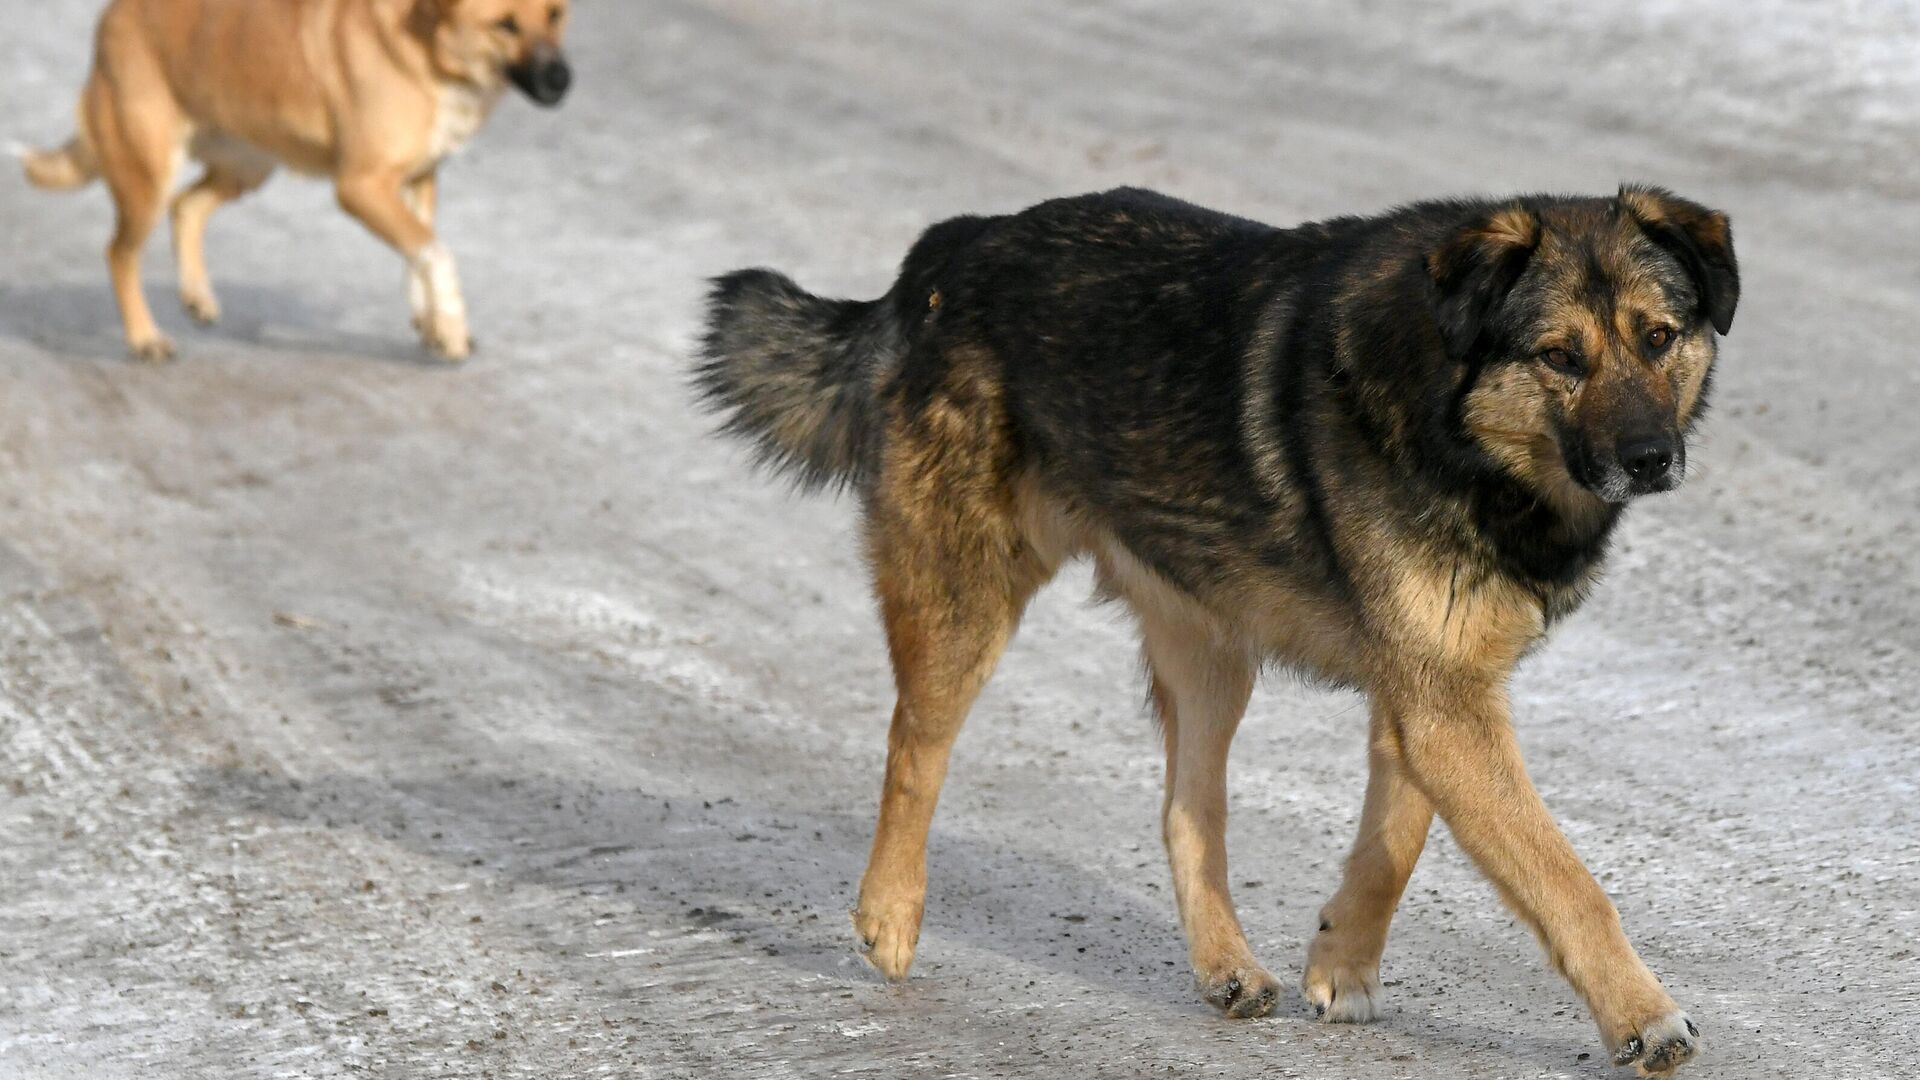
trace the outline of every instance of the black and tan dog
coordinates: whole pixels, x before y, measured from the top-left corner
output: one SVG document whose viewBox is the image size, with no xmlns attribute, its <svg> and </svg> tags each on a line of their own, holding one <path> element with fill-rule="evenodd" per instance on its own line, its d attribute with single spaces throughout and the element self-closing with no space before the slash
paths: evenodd
<svg viewBox="0 0 1920 1080">
<path fill-rule="evenodd" d="M 1739 281 L 1726 217 L 1663 191 L 1626 187 L 1616 197 L 1437 202 L 1282 231 L 1134 189 L 1053 201 L 1009 217 L 951 219 L 922 236 L 887 296 L 868 303 L 815 298 L 771 270 L 738 271 L 716 282 L 698 387 L 765 456 L 811 486 L 842 483 L 858 489 L 898 690 L 876 837 L 853 920 L 874 964 L 889 977 L 905 976 L 916 948 L 925 888 L 924 846 L 954 736 L 1036 589 L 1073 555 L 1091 555 L 1103 587 L 1137 614 L 1168 757 L 1163 833 L 1200 991 L 1234 1017 L 1267 1013 L 1280 988 L 1250 952 L 1229 896 L 1224 838 L 1227 749 L 1264 661 L 1367 692 L 1371 702 L 1371 770 L 1358 839 L 1308 955 L 1303 993 L 1329 1020 L 1366 1021 L 1379 1012 L 1378 966 L 1393 912 L 1437 812 L 1589 1005 L 1612 1059 L 1657 1074 L 1693 1056 L 1699 1032 L 1629 946 L 1613 906 L 1574 853 L 1529 781 L 1512 732 L 1506 688 L 1515 665 L 1588 591 L 1625 502 L 1679 483 L 1717 349 L 1734 313 Z"/>
<path fill-rule="evenodd" d="M 183 151 L 206 167 L 203 175 L 170 203 L 182 304 L 199 322 L 215 322 L 219 311 L 204 265 L 203 236 L 212 211 L 262 185 L 278 165 L 332 178 L 341 206 L 407 259 L 413 320 L 427 346 L 448 359 L 463 359 L 471 350 L 466 310 L 452 259 L 434 233 L 438 166 L 479 130 L 509 82 L 543 105 L 557 104 L 572 81 L 561 48 L 569 0 L 114 0 L 100 19 L 91 73 L 78 108 L 78 131 L 63 148 L 27 154 L 26 176 L 43 189 L 71 189 L 104 176 L 117 208 L 117 225 L 106 256 L 129 347 L 136 357 L 154 362 L 172 357 L 172 346 L 154 322 L 138 277 L 141 249 L 170 196 L 176 157 Z"/>
</svg>

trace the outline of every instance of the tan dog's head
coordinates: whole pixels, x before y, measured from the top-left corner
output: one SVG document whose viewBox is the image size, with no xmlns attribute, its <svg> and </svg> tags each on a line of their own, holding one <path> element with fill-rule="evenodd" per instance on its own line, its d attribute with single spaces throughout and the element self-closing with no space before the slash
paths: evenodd
<svg viewBox="0 0 1920 1080">
<path fill-rule="evenodd" d="M 430 30 L 435 61 L 446 74 L 479 84 L 497 86 L 504 77 L 541 106 L 557 105 L 571 86 L 572 74 L 561 47 L 569 13 L 569 0 L 419 0 L 419 11 Z"/>
<path fill-rule="evenodd" d="M 1625 187 L 1612 199 L 1525 199 L 1497 209 L 1461 231 L 1427 259 L 1436 288 L 1436 317 L 1449 352 L 1469 368 L 1460 415 L 1468 436 L 1506 471 L 1540 494 L 1558 499 L 1596 498 L 1615 505 L 1641 494 L 1671 490 L 1685 478 L 1687 435 L 1703 404 L 1716 351 L 1715 334 L 1729 330 L 1740 289 L 1730 229 L 1725 215 L 1656 189 Z"/>
</svg>

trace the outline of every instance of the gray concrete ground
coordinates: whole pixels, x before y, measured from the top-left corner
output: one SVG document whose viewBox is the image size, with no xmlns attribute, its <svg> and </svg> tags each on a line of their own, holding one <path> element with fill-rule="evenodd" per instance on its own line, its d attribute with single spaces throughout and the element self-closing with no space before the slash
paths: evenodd
<svg viewBox="0 0 1920 1080">
<path fill-rule="evenodd" d="M 844 503 L 794 500 L 707 434 L 681 382 L 704 276 L 766 262 L 823 291 L 876 295 L 916 230 L 941 216 L 1134 182 L 1279 223 L 1462 190 L 1610 190 L 1622 177 L 1664 182 L 1732 211 L 1747 284 L 1695 483 L 1635 511 L 1606 587 L 1518 680 L 1522 736 L 1539 784 L 1622 911 L 1633 939 L 1707 1033 L 1698 1077 L 1911 1077 L 1919 1007 L 1920 479 L 1920 135 L 1914 16 L 1904 5 L 1490 3 L 1076 4 L 591 0 L 577 12 L 578 95 L 553 116 L 512 101 L 446 179 L 445 234 L 462 261 L 483 352 L 461 369 L 426 363 L 409 341 L 399 263 L 337 212 L 323 186 L 285 178 L 215 221 L 210 255 L 229 319 L 210 333 L 186 327 L 159 239 L 149 283 L 184 359 L 162 370 L 125 364 L 99 255 L 109 220 L 103 192 L 45 197 L 0 174 L 0 1075 L 9 1077 L 560 1076 L 1603 1077 L 1589 1020 L 1443 834 L 1416 874 L 1386 961 L 1391 1011 L 1371 1029 L 1319 1027 L 1296 1000 L 1260 1023 L 1216 1020 L 1190 990 L 1156 829 L 1159 768 L 1127 628 L 1072 575 L 1044 596 L 963 738 L 932 844 L 933 891 L 915 980 L 888 988 L 853 959 L 845 917 L 871 825 L 890 686 Z M 1293 978 L 1360 804 L 1363 714 L 1355 698 L 1279 683 L 1262 691 L 1235 752 L 1234 880 L 1256 949 Z M 0 38 L 0 136 L 50 143 L 67 134 L 94 4 L 63 0 L 12 13 Z"/>
</svg>

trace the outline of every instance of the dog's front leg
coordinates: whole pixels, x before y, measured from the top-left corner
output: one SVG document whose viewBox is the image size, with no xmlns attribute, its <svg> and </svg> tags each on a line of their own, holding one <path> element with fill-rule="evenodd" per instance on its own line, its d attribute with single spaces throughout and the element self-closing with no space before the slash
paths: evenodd
<svg viewBox="0 0 1920 1080">
<path fill-rule="evenodd" d="M 1429 799 L 1463 848 L 1542 941 L 1552 962 L 1585 1000 L 1616 1063 L 1637 1065 L 1642 1074 L 1665 1074 L 1690 1059 L 1699 1047 L 1698 1029 L 1669 996 L 1628 943 L 1615 908 L 1559 830 L 1526 773 L 1510 721 L 1504 682 L 1490 684 L 1476 675 L 1453 678 L 1429 670 L 1375 687 L 1375 706 L 1393 726 L 1408 775 Z"/>
<path fill-rule="evenodd" d="M 414 261 L 410 260 L 407 269 L 410 308 L 414 329 L 424 337 L 432 332 L 433 305 L 430 279 Z M 403 197 L 408 207 L 429 230 L 434 230 L 437 206 L 437 172 L 428 172 L 407 182 L 403 189 Z"/>
<path fill-rule="evenodd" d="M 1253 956 L 1230 895 L 1226 842 L 1228 750 L 1251 695 L 1256 668 L 1251 651 L 1200 620 L 1183 618 L 1150 602 L 1134 604 L 1142 625 L 1146 657 L 1168 757 L 1162 823 L 1177 901 L 1198 989 L 1205 1000 L 1235 1019 L 1267 1015 L 1279 999 L 1281 985 Z"/>
<path fill-rule="evenodd" d="M 422 333 L 428 347 L 449 360 L 460 360 L 469 355 L 471 347 L 464 303 L 452 257 L 435 239 L 432 229 L 408 207 L 402 193 L 406 177 L 392 170 L 343 171 L 336 180 L 336 191 L 341 206 L 407 259 L 408 265 L 425 297 L 426 318 Z"/>
<path fill-rule="evenodd" d="M 1319 927 L 1311 948 L 1301 989 L 1321 1017 L 1333 1022 L 1368 1022 L 1378 1017 L 1382 992 L 1378 971 L 1394 912 L 1425 843 L 1433 815 L 1432 805 L 1406 773 L 1398 731 L 1390 715 L 1375 707 L 1372 718 L 1369 752 L 1370 770 L 1361 822 L 1338 892 L 1321 910 Z"/>
</svg>

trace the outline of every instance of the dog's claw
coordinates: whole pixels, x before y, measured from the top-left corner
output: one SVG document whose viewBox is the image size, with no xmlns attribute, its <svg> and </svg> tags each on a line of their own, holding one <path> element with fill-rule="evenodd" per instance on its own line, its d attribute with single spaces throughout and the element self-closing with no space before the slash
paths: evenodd
<svg viewBox="0 0 1920 1080">
<path fill-rule="evenodd" d="M 1249 1019 L 1267 1015 L 1278 1001 L 1279 984 L 1265 971 L 1253 966 L 1233 973 L 1218 981 L 1199 980 L 1202 998 L 1232 1019 Z"/>
<path fill-rule="evenodd" d="M 1613 1063 L 1618 1066 L 1633 1066 L 1639 1075 L 1650 1077 L 1667 1077 L 1698 1054 L 1700 1030 L 1694 1022 L 1683 1014 L 1675 1012 L 1643 1025 L 1637 1032 L 1623 1041 L 1613 1056 Z"/>
<path fill-rule="evenodd" d="M 139 362 L 150 364 L 162 364 L 175 359 L 175 352 L 172 343 L 164 336 L 130 346 L 132 357 Z"/>
<path fill-rule="evenodd" d="M 203 326 L 211 326 L 217 324 L 220 318 L 220 310 L 217 302 L 209 296 L 189 296 L 182 298 L 182 305 L 186 313 L 197 323 Z"/>
</svg>

